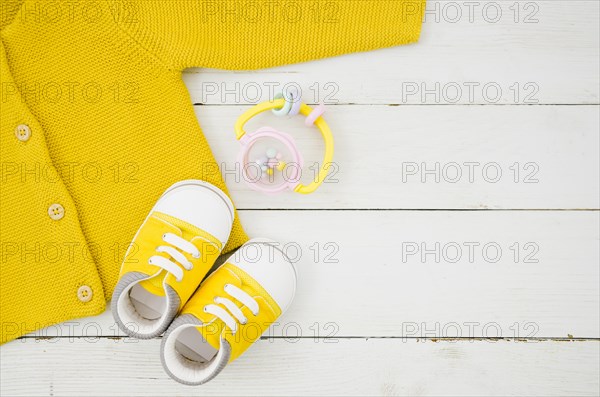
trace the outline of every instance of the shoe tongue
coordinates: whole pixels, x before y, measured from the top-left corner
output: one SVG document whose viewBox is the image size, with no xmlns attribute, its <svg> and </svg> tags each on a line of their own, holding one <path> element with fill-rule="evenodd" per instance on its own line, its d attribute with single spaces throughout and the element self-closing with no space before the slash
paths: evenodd
<svg viewBox="0 0 600 397">
<path fill-rule="evenodd" d="M 162 270 L 154 276 L 139 283 L 147 292 L 154 295 L 163 297 L 165 294 L 163 282 L 168 273 L 166 270 Z M 168 231 L 177 235 L 185 239 L 192 239 L 193 237 L 185 228 L 179 227 L 179 228 Z M 164 256 L 168 259 L 170 259 L 169 255 L 155 253 L 155 254 Z"/>
<path fill-rule="evenodd" d="M 159 296 L 165 296 L 165 293 L 163 283 L 165 276 L 166 278 L 167 272 L 163 270 L 153 277 L 142 281 L 138 284 L 142 287 L 149 293 Z"/>
<path fill-rule="evenodd" d="M 139 283 L 148 293 L 161 297 L 165 296 L 164 284 L 164 278 L 169 274 L 166 270 L 162 270 L 154 276 Z M 179 228 L 170 230 L 169 232 L 177 235 L 189 241 L 193 239 L 194 235 L 192 232 L 181 226 Z M 170 260 L 172 260 L 169 255 L 165 254 L 154 253 L 154 254 L 163 256 Z"/>
</svg>

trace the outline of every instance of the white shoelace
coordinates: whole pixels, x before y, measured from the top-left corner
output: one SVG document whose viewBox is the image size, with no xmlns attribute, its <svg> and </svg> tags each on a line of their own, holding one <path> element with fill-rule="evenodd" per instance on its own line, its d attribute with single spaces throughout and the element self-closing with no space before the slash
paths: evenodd
<svg viewBox="0 0 600 397">
<path fill-rule="evenodd" d="M 236 334 L 238 327 L 238 322 L 243 325 L 247 323 L 247 319 L 241 310 L 230 298 L 216 297 L 214 300 L 215 304 L 210 304 L 204 307 L 204 311 L 214 315 L 223 321 L 231 330 L 233 335 Z M 224 287 L 224 291 L 232 297 L 242 303 L 256 316 L 259 314 L 259 306 L 255 299 L 241 289 L 231 284 L 226 284 Z M 227 310 L 223 309 L 219 304 L 224 306 Z"/>
<path fill-rule="evenodd" d="M 171 258 L 171 260 L 159 255 L 155 255 L 149 258 L 149 264 L 157 266 L 174 275 L 177 281 L 180 282 L 183 277 L 183 270 L 181 266 L 186 270 L 190 270 L 193 268 L 193 264 L 189 261 L 181 251 L 190 255 L 196 259 L 200 257 L 200 253 L 198 249 L 195 245 L 183 238 L 172 233 L 167 233 L 162 236 L 162 240 L 170 245 L 161 245 L 156 248 L 157 252 L 168 254 Z"/>
</svg>

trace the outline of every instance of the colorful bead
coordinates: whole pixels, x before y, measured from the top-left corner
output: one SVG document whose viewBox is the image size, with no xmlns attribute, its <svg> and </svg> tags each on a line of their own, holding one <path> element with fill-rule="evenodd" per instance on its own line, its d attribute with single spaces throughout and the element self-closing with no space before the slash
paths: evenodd
<svg viewBox="0 0 600 397">
<path fill-rule="evenodd" d="M 292 103 L 286 99 L 286 100 L 283 107 L 279 109 L 273 109 L 271 112 L 277 116 L 284 116 L 288 115 L 292 107 Z M 279 93 L 275 96 L 275 100 L 284 98 L 283 93 Z"/>
<path fill-rule="evenodd" d="M 313 126 L 317 119 L 322 116 L 325 112 L 325 105 L 321 103 L 315 108 L 312 111 L 307 117 L 305 120 L 305 125 L 309 127 Z"/>
<path fill-rule="evenodd" d="M 294 116 L 299 114 L 301 106 L 301 94 L 297 88 L 292 86 L 288 88 L 283 92 L 277 94 L 274 98 L 275 100 L 285 98 L 285 102 L 282 108 L 272 110 L 273 114 L 280 116 Z"/>
<path fill-rule="evenodd" d="M 265 156 L 261 157 L 256 160 L 256 162 L 258 165 L 263 165 L 267 163 L 269 159 Z"/>
<path fill-rule="evenodd" d="M 276 149 L 272 148 L 268 148 L 266 152 L 267 157 L 270 159 L 272 159 L 276 157 L 277 153 Z"/>
</svg>

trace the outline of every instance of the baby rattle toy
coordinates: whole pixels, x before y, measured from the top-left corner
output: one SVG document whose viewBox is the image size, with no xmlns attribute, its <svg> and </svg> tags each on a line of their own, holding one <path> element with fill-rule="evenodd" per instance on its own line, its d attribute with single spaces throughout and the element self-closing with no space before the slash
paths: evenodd
<svg viewBox="0 0 600 397">
<path fill-rule="evenodd" d="M 252 189 L 266 193 L 278 193 L 288 189 L 304 194 L 312 193 L 322 184 L 327 175 L 329 167 L 333 158 L 333 138 L 330 128 L 322 116 L 325 110 L 324 104 L 313 108 L 301 102 L 301 98 L 296 91 L 291 90 L 284 94 L 278 94 L 273 101 L 258 104 L 247 111 L 238 119 L 235 125 L 236 138 L 241 144 L 241 150 L 237 162 L 242 165 L 242 171 L 244 178 Z M 294 116 L 300 114 L 306 116 L 305 123 L 308 127 L 317 126 L 324 140 L 325 152 L 323 162 L 313 182 L 306 185 L 299 183 L 302 173 L 303 159 L 296 146 L 294 139 L 288 134 L 270 127 L 264 126 L 253 132 L 246 132 L 243 127 L 250 119 L 270 109 L 276 116 Z"/>
</svg>

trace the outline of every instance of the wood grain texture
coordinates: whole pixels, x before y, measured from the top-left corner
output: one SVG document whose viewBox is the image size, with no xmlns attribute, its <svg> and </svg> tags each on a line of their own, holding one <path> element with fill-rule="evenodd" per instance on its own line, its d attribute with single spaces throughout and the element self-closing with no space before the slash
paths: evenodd
<svg viewBox="0 0 600 397">
<path fill-rule="evenodd" d="M 318 191 L 311 195 L 285 194 L 270 196 L 258 194 L 249 188 L 236 165 L 239 145 L 233 133 L 233 122 L 249 107 L 245 106 L 197 107 L 197 114 L 210 145 L 221 167 L 222 173 L 238 208 L 313 208 L 328 209 L 351 208 L 386 209 L 549 209 L 600 208 L 600 146 L 599 135 L 600 111 L 597 106 L 398 106 L 337 106 L 328 108 L 327 117 L 335 136 L 336 148 L 329 179 Z M 290 133 L 294 136 L 305 159 L 304 180 L 310 181 L 315 172 L 308 167 L 315 162 L 322 164 L 322 142 L 317 132 L 304 127 L 301 118 L 285 119 L 266 114 L 247 124 L 250 131 L 266 124 Z"/>
<path fill-rule="evenodd" d="M 294 304 L 271 331 L 272 335 L 332 336 L 339 337 L 409 336 L 414 337 L 565 337 L 599 338 L 600 334 L 599 240 L 600 216 L 599 212 L 537 211 L 446 212 L 441 211 L 242 211 L 241 216 L 251 236 L 275 236 L 287 254 L 295 261 L 299 273 L 298 288 Z M 90 318 L 42 331 L 41 336 L 98 335 L 120 335 L 109 313 L 97 318 Z"/>
<path fill-rule="evenodd" d="M 490 341 L 403 341 L 399 339 L 366 339 L 340 340 L 335 343 L 327 343 L 323 340 L 303 339 L 296 341 L 277 339 L 260 341 L 238 360 L 226 368 L 220 376 L 206 385 L 195 387 L 183 386 L 173 381 L 163 372 L 158 355 L 160 340 L 141 341 L 126 339 L 69 340 L 63 339 L 39 340 L 30 339 L 2 346 L 0 350 L 0 364 L 3 374 L 0 391 L 3 396 L 138 396 L 155 395 L 174 396 L 263 395 L 345 395 L 349 396 L 436 395 L 497 395 L 592 396 L 598 394 L 600 345 L 598 341 L 578 342 L 538 341 L 534 342 Z"/>
<path fill-rule="evenodd" d="M 543 0 L 532 2 L 497 1 L 475 2 L 429 1 L 419 44 L 258 71 L 189 70 L 183 74 L 201 126 L 223 172 L 245 227 L 251 236 L 269 236 L 279 241 L 300 270 L 296 302 L 265 337 L 213 381 L 202 387 L 185 387 L 169 379 L 159 365 L 159 338 L 145 342 L 121 336 L 110 312 L 53 326 L 0 346 L 0 396 L 55 396 L 382 395 L 493 395 L 594 396 L 600 391 L 600 77 L 600 2 L 583 0 L 567 1 Z M 264 196 L 251 191 L 233 170 L 239 147 L 233 136 L 233 123 L 242 112 L 289 84 L 301 87 L 306 103 L 327 102 L 327 117 L 336 138 L 335 175 L 313 195 Z M 268 124 L 294 134 L 308 164 L 321 161 L 322 141 L 303 128 L 301 121 L 263 116 L 248 125 Z"/>
<path fill-rule="evenodd" d="M 193 69 L 184 76 L 194 103 L 225 104 L 255 103 L 269 99 L 269 87 L 279 83 L 278 88 L 290 83 L 300 85 L 308 101 L 324 100 L 328 103 L 383 104 L 595 104 L 599 102 L 599 80 L 598 75 L 600 46 L 598 16 L 600 9 L 598 1 L 565 1 L 544 0 L 532 2 L 494 1 L 473 2 L 473 11 L 469 11 L 468 2 L 442 1 L 429 1 L 419 44 L 336 58 L 252 72 L 228 72 L 213 70 Z"/>
</svg>

